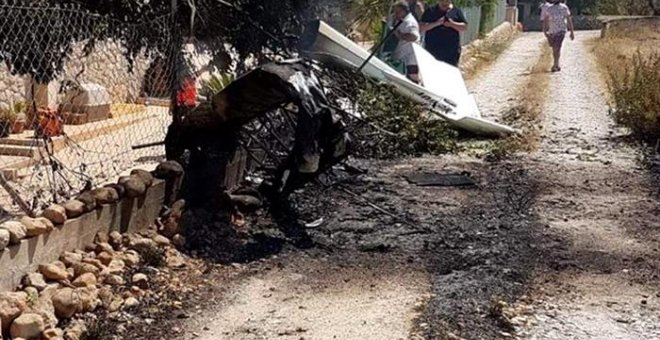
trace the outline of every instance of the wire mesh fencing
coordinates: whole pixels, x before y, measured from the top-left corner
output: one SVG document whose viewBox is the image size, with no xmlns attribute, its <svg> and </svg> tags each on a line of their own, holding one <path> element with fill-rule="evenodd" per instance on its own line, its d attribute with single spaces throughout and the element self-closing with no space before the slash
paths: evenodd
<svg viewBox="0 0 660 340">
<path fill-rule="evenodd" d="M 156 162 L 164 158 L 164 148 L 160 146 L 134 148 L 135 146 L 163 141 L 171 118 L 169 111 L 172 78 L 174 74 L 169 52 L 173 42 L 172 34 L 160 34 L 154 39 L 153 31 L 168 32 L 171 17 L 165 15 L 133 24 L 120 22 L 70 6 L 51 6 L 25 1 L 0 1 L 0 185 L 0 205 L 3 214 L 35 213 L 55 202 L 61 202 L 75 196 L 84 190 L 115 181 L 121 173 L 131 168 Z M 127 48 L 125 42 L 151 39 L 146 48 L 135 50 Z"/>
</svg>

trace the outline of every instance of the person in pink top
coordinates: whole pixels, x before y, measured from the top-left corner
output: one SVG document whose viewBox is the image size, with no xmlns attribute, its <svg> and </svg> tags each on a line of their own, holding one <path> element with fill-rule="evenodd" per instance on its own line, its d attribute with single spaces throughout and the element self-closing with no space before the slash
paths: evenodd
<svg viewBox="0 0 660 340">
<path fill-rule="evenodd" d="M 574 29 L 570 10 L 567 5 L 560 0 L 550 0 L 550 5 L 545 7 L 543 14 L 543 31 L 553 51 L 553 56 L 554 62 L 551 71 L 553 72 L 562 71 L 559 63 L 563 41 L 565 37 L 567 30 L 570 30 L 570 36 L 571 40 L 574 40 Z"/>
</svg>

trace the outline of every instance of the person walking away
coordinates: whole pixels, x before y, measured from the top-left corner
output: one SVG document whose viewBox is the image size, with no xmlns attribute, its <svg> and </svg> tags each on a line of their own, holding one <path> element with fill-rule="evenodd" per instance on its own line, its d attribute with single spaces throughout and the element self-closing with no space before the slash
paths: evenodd
<svg viewBox="0 0 660 340">
<path fill-rule="evenodd" d="M 413 44 L 419 43 L 420 35 L 419 25 L 414 16 L 409 10 L 408 2 L 405 0 L 401 0 L 394 5 L 394 16 L 396 23 L 401 22 L 398 26 L 394 33 L 399 42 L 394 52 L 394 58 L 404 64 L 406 69 L 406 76 L 412 81 L 419 84 L 420 82 L 418 65 L 413 50 Z"/>
<path fill-rule="evenodd" d="M 459 63 L 461 51 L 460 34 L 468 29 L 468 24 L 462 11 L 454 6 L 451 0 L 439 0 L 437 4 L 427 9 L 422 16 L 420 28 L 421 32 L 425 34 L 425 47 L 436 59 L 457 67 Z"/>
<path fill-rule="evenodd" d="M 546 8 L 543 19 L 543 31 L 553 52 L 553 58 L 554 62 L 551 71 L 556 72 L 561 71 L 560 62 L 561 50 L 567 30 L 570 30 L 570 39 L 574 41 L 574 28 L 570 10 L 566 4 L 559 0 L 550 0 L 551 5 Z"/>
</svg>

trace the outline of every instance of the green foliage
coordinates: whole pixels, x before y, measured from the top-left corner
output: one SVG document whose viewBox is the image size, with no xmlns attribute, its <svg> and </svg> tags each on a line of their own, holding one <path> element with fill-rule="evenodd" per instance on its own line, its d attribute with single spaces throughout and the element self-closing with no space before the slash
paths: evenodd
<svg viewBox="0 0 660 340">
<path fill-rule="evenodd" d="M 502 0 L 481 0 L 477 2 L 481 7 L 481 16 L 480 20 L 479 33 L 483 35 L 489 32 L 494 28 L 495 24 L 495 18 L 498 7 Z"/>
<path fill-rule="evenodd" d="M 67 8 L 49 11 L 42 1 L 29 2 L 25 1 L 17 1 L 15 6 L 0 5 L 0 16 L 4 22 L 0 27 L 0 62 L 6 63 L 13 74 L 28 75 L 41 82 L 51 81 L 62 68 L 67 55 L 71 52 L 71 44 L 73 40 L 81 41 L 87 38 L 86 32 L 70 25 L 71 21 L 76 21 L 78 25 L 89 25 L 88 21 L 72 12 Z"/>
<path fill-rule="evenodd" d="M 355 24 L 359 26 L 368 28 L 367 34 L 369 38 L 376 39 L 382 36 L 382 29 L 380 26 L 380 22 L 387 17 L 391 0 L 358 0 L 353 3 L 353 9 L 355 20 Z M 503 0 L 455 0 L 454 5 L 460 8 L 473 7 L 481 6 L 480 33 L 485 34 L 494 28 L 496 12 Z M 425 1 L 427 7 L 436 5 L 435 0 Z M 593 0 L 585 0 L 588 1 L 595 1 Z"/>
<path fill-rule="evenodd" d="M 11 105 L 11 110 L 15 113 L 20 117 L 25 115 L 25 111 L 26 112 L 28 107 L 28 103 L 25 101 L 16 101 L 18 102 L 13 102 Z"/>
<path fill-rule="evenodd" d="M 568 4 L 574 15 L 653 15 L 654 11 L 654 0 L 570 0 Z"/>
<path fill-rule="evenodd" d="M 353 3 L 353 10 L 356 24 L 360 25 L 364 25 L 368 27 L 376 27 L 388 15 L 389 7 L 392 2 L 391 0 L 358 0 Z"/>
<path fill-rule="evenodd" d="M 454 130 L 443 120 L 430 120 L 430 114 L 424 106 L 399 94 L 393 87 L 377 83 L 353 69 L 327 67 L 321 74 L 321 81 L 329 93 L 328 98 L 335 106 L 346 109 L 346 105 L 351 105 L 352 114 L 345 114 L 348 130 L 354 137 L 353 153 L 358 157 L 387 159 L 411 155 L 452 153 L 459 150 L 458 141 L 458 132 Z M 361 118 L 356 119 L 354 115 L 359 114 Z"/>
<path fill-rule="evenodd" d="M 655 53 L 645 57 L 639 51 L 625 66 L 622 74 L 620 70 L 610 70 L 608 83 L 613 100 L 613 104 L 610 111 L 616 122 L 629 128 L 636 137 L 642 140 L 654 142 L 660 138 L 660 90 L 660 53 Z"/>
<path fill-rule="evenodd" d="M 384 25 L 382 21 L 377 21 L 379 22 L 374 22 L 373 26 L 371 28 L 371 38 L 375 40 L 374 48 L 375 46 L 379 44 L 382 40 L 384 36 L 386 27 L 386 25 Z"/>
<path fill-rule="evenodd" d="M 24 101 L 17 101 L 19 102 L 14 102 L 9 105 L 8 109 L 0 111 L 0 121 L 13 123 L 18 120 L 25 120 L 25 114 L 27 107 L 27 103 Z"/>
<path fill-rule="evenodd" d="M 364 157 L 387 158 L 398 157 L 408 155 L 435 154 L 442 154 L 458 151 L 457 143 L 458 133 L 449 127 L 446 122 L 439 120 L 430 120 L 423 106 L 399 95 L 392 87 L 365 81 L 358 91 L 356 101 L 357 107 L 364 116 L 367 123 L 364 130 L 358 133 L 358 154 Z M 372 127 L 379 128 L 374 131 Z"/>
<path fill-rule="evenodd" d="M 234 74 L 228 73 L 223 73 L 219 74 L 214 72 L 208 80 L 202 80 L 201 85 L 200 94 L 203 96 L 210 97 L 218 93 L 235 80 Z"/>
<path fill-rule="evenodd" d="M 27 103 L 24 101 L 17 101 L 19 102 L 14 102 L 10 104 L 8 108 L 0 111 L 0 121 L 4 122 L 13 123 L 19 120 L 25 120 L 25 113 L 27 109 Z"/>
<path fill-rule="evenodd" d="M 568 3 L 568 4 L 571 9 L 573 15 L 592 15 L 598 13 L 598 6 L 599 0 L 574 0 Z"/>
</svg>

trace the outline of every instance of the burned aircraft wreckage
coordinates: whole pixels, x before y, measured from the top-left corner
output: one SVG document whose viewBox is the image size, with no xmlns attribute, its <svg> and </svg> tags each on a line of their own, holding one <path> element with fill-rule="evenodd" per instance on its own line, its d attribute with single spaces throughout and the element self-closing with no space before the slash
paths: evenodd
<svg viewBox="0 0 660 340">
<path fill-rule="evenodd" d="M 350 139 L 341 118 L 329 103 L 325 91 L 314 71 L 314 66 L 308 62 L 297 59 L 265 64 L 245 74 L 231 83 L 221 91 L 199 104 L 185 98 L 185 94 L 176 100 L 184 108 L 169 128 L 166 140 L 167 158 L 181 161 L 186 164 L 187 172 L 186 198 L 194 206 L 222 204 L 222 192 L 238 184 L 241 178 L 232 178 L 222 169 L 227 169 L 243 155 L 247 157 L 247 162 L 239 162 L 238 167 L 245 167 L 266 172 L 264 185 L 269 185 L 271 191 L 284 196 L 349 155 Z"/>
</svg>

